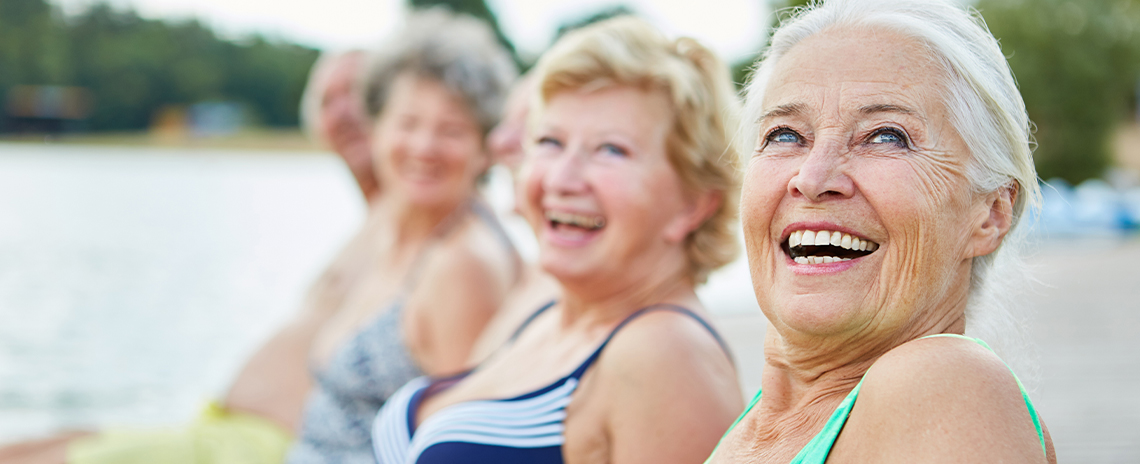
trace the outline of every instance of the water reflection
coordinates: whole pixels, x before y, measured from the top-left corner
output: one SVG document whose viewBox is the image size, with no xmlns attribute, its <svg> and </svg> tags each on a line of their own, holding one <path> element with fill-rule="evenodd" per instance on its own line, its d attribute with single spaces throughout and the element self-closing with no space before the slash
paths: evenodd
<svg viewBox="0 0 1140 464">
<path fill-rule="evenodd" d="M 202 400 L 218 394 L 248 353 L 291 313 L 309 281 L 361 220 L 363 205 L 338 159 L 320 154 L 238 153 L 143 149 L 39 146 L 0 144 L 0 442 L 64 427 L 98 424 L 168 424 L 190 416 Z"/>
</svg>

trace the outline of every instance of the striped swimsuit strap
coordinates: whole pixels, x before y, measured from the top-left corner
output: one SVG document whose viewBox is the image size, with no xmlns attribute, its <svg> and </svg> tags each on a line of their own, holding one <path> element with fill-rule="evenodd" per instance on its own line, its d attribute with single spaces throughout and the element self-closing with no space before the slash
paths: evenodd
<svg viewBox="0 0 1140 464">
<path fill-rule="evenodd" d="M 560 463 L 566 410 L 581 378 L 597 359 L 616 333 L 637 317 L 655 310 L 667 310 L 685 314 L 697 320 L 724 346 L 723 340 L 709 324 L 689 309 L 673 305 L 654 305 L 633 313 L 616 326 L 592 354 L 569 374 L 540 389 L 510 398 L 467 401 L 445 407 L 426 419 L 417 428 L 415 421 L 417 411 L 426 398 L 450 387 L 467 376 L 469 372 L 448 378 L 435 380 L 421 378 L 409 383 L 392 397 L 378 416 L 374 425 L 374 443 L 378 460 L 382 464 L 480 463 L 505 462 Z M 516 336 L 540 314 L 553 306 L 553 302 L 542 307 L 521 326 Z"/>
</svg>

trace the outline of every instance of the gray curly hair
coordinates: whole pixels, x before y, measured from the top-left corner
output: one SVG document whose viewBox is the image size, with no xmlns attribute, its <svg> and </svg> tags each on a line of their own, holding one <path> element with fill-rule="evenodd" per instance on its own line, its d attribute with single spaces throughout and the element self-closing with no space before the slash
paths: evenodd
<svg viewBox="0 0 1140 464">
<path fill-rule="evenodd" d="M 406 73 L 437 80 L 466 101 L 486 134 L 499 121 L 506 96 L 517 74 L 517 69 L 511 57 L 485 22 L 470 16 L 456 14 L 444 8 L 437 7 L 413 12 L 402 29 L 374 54 L 364 81 L 365 108 L 371 118 L 376 119 L 385 107 L 390 87 L 399 75 Z"/>
</svg>

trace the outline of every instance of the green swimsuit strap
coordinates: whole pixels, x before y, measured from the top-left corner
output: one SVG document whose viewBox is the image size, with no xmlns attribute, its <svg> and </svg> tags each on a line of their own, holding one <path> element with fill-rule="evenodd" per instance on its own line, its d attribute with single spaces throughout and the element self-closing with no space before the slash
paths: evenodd
<svg viewBox="0 0 1140 464">
<path fill-rule="evenodd" d="M 858 396 L 863 380 L 861 379 L 854 389 L 849 393 L 825 424 L 823 428 L 797 455 L 790 464 L 821 464 L 825 463 L 832 447 L 842 430 Z M 1039 417 L 1023 385 L 1010 368 L 1011 373 L 1017 383 L 1021 392 L 1040 440 L 1043 452 L 1047 456 L 1045 441 Z M 754 407 L 759 401 L 762 395 L 762 390 L 755 396 L 744 411 L 726 432 L 725 437 L 733 430 Z M 959 338 L 975 342 L 992 352 L 994 351 L 982 340 L 955 334 L 935 334 L 921 338 L 946 337 Z M 719 442 L 706 464 L 710 462 L 720 444 Z"/>
<path fill-rule="evenodd" d="M 803 448 L 791 462 L 795 464 L 812 463 L 824 463 L 831 448 L 843 427 L 861 388 L 862 379 L 847 396 L 829 419 L 822 430 Z M 732 425 L 725 434 L 726 437 L 755 406 L 761 398 L 763 391 L 759 391 L 743 412 Z M 709 464 L 719 448 L 719 443 L 705 464 Z"/>
<path fill-rule="evenodd" d="M 726 431 L 704 464 L 709 464 L 724 440 L 736 427 L 749 413 L 759 401 L 761 397 L 762 391 L 758 391 L 742 413 L 738 417 Z"/>
</svg>

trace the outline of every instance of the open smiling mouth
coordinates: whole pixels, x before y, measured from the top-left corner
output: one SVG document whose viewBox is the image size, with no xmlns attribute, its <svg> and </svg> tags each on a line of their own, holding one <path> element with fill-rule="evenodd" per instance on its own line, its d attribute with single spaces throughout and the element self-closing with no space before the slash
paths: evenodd
<svg viewBox="0 0 1140 464">
<path fill-rule="evenodd" d="M 878 244 L 869 240 L 834 231 L 821 230 L 817 231 L 804 230 L 792 232 L 781 248 L 798 264 L 827 264 L 836 262 L 847 261 L 869 255 L 878 248 Z"/>
<path fill-rule="evenodd" d="M 553 229 L 562 231 L 573 230 L 579 230 L 585 232 L 591 232 L 599 230 L 605 226 L 606 222 L 604 218 L 600 216 L 576 214 L 572 213 L 553 211 L 546 211 L 545 216 Z"/>
</svg>

